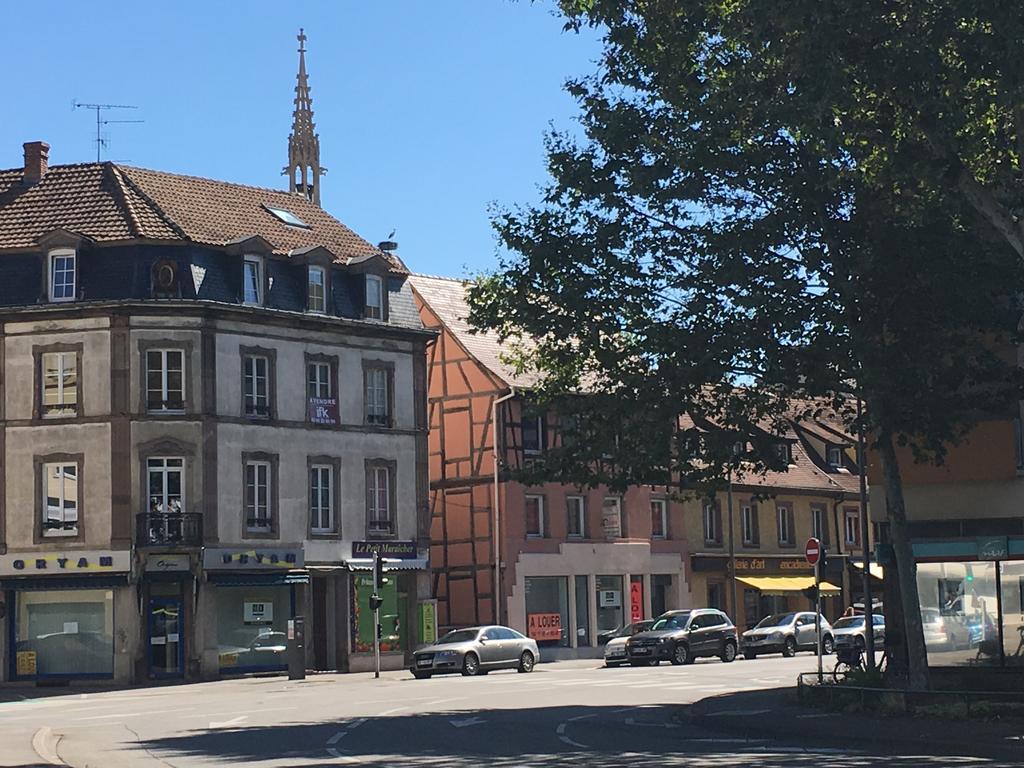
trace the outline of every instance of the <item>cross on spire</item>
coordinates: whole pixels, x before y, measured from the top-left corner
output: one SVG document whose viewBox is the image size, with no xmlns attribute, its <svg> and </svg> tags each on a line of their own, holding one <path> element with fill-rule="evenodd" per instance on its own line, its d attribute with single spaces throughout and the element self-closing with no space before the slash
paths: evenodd
<svg viewBox="0 0 1024 768">
<path fill-rule="evenodd" d="M 321 168 L 319 160 L 319 139 L 315 129 L 310 91 L 305 63 L 305 43 L 307 39 L 301 27 L 297 38 L 299 45 L 299 66 L 295 91 L 292 132 L 289 137 L 288 148 L 288 164 L 282 172 L 289 177 L 289 192 L 302 194 L 315 203 L 320 205 L 320 195 L 319 182 L 326 169 Z"/>
</svg>

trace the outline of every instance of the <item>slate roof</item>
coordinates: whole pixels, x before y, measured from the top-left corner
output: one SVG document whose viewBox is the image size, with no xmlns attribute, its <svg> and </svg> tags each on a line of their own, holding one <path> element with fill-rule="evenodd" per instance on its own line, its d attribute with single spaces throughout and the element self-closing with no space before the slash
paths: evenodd
<svg viewBox="0 0 1024 768">
<path fill-rule="evenodd" d="M 272 244 L 275 254 L 285 254 L 292 249 L 321 245 L 333 252 L 341 264 L 382 252 L 305 197 L 282 191 L 144 169 L 107 162 L 50 166 L 40 182 L 28 187 L 22 183 L 23 168 L 0 170 L 0 251 L 33 249 L 41 235 L 61 227 L 101 243 L 137 239 L 191 242 L 219 247 L 245 236 L 260 235 Z M 287 225 L 267 210 L 266 205 L 287 209 L 310 227 L 306 228 Z M 403 274 L 408 271 L 394 254 L 384 254 L 394 273 Z"/>
<path fill-rule="evenodd" d="M 539 380 L 535 374 L 519 374 L 501 358 L 509 349 L 493 331 L 473 332 L 467 320 L 469 309 L 465 296 L 470 282 L 465 280 L 417 274 L 411 274 L 409 279 L 414 289 L 461 345 L 484 367 L 508 385 L 529 388 Z"/>
</svg>

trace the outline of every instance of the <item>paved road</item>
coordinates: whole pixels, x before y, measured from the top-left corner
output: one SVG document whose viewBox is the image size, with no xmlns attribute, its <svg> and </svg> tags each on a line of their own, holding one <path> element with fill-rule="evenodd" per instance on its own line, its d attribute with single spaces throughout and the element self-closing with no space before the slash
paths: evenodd
<svg viewBox="0 0 1024 768">
<path fill-rule="evenodd" d="M 715 660 L 684 667 L 603 669 L 594 660 L 542 665 L 530 676 L 501 671 L 479 678 L 439 677 L 419 682 L 406 673 L 387 673 L 378 681 L 367 675 L 324 675 L 293 682 L 278 677 L 99 693 L 67 692 L 63 695 L 0 703 L 0 766 L 67 765 L 85 767 L 160 766 L 179 768 L 220 765 L 293 766 L 353 765 L 380 766 L 520 767 L 657 765 L 662 766 L 912 766 L 996 763 L 947 756 L 929 757 L 926 743 L 917 755 L 893 756 L 844 749 L 840 734 L 835 745 L 806 746 L 792 736 L 781 739 L 744 739 L 699 727 L 687 719 L 687 704 L 724 693 L 790 686 L 798 672 L 813 670 L 815 659 L 804 654 L 794 659 L 764 658 L 725 665 Z M 759 712 L 731 709 L 723 702 L 719 718 L 756 718 Z"/>
</svg>

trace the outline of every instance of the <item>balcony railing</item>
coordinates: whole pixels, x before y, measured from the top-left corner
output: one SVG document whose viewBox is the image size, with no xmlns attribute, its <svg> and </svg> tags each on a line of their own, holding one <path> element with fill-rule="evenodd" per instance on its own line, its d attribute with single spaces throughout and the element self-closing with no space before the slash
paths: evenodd
<svg viewBox="0 0 1024 768">
<path fill-rule="evenodd" d="M 198 513 L 142 513 L 137 516 L 136 546 L 163 546 L 196 547 L 202 545 L 202 515 Z"/>
</svg>

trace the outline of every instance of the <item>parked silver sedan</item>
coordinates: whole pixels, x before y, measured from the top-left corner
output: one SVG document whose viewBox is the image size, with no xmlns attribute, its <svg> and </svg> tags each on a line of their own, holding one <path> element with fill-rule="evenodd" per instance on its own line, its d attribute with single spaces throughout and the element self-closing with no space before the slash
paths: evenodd
<svg viewBox="0 0 1024 768">
<path fill-rule="evenodd" d="M 433 644 L 415 651 L 411 672 L 417 679 L 430 678 L 433 674 L 460 673 L 465 676 L 484 674 L 495 669 L 515 669 L 523 673 L 532 672 L 540 656 L 537 642 L 510 628 L 494 625 L 454 630 L 448 633 Z"/>
</svg>

